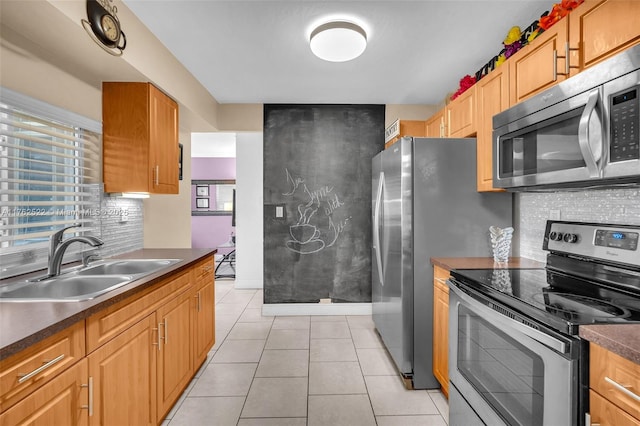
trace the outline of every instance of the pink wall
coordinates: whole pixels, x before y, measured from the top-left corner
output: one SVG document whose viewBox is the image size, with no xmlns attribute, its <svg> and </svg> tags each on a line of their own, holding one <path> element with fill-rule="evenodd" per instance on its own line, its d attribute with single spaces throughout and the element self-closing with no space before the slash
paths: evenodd
<svg viewBox="0 0 640 426">
<path fill-rule="evenodd" d="M 234 229 L 231 225 L 231 216 L 192 216 L 192 248 L 214 248 L 229 241 L 231 233 Z M 192 158 L 192 174 L 191 179 L 236 179 L 235 158 L 199 158 Z M 214 208 L 215 198 L 215 192 L 211 187 L 209 193 L 210 210 Z M 192 189 L 192 206 L 195 206 L 195 185 Z M 219 249 L 220 254 L 228 252 L 228 249 Z"/>
</svg>

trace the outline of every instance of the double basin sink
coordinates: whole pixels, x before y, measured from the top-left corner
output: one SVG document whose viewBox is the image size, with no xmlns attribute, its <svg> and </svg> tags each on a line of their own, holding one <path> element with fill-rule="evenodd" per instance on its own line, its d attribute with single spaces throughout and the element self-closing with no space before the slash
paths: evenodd
<svg viewBox="0 0 640 426">
<path fill-rule="evenodd" d="M 101 261 L 79 269 L 56 276 L 37 281 L 24 281 L 7 285 L 0 289 L 0 301 L 7 302 L 64 301 L 82 301 L 89 300 L 125 285 L 135 280 L 161 270 L 181 261 L 181 259 L 125 259 L 123 260 L 109 260 Z"/>
</svg>

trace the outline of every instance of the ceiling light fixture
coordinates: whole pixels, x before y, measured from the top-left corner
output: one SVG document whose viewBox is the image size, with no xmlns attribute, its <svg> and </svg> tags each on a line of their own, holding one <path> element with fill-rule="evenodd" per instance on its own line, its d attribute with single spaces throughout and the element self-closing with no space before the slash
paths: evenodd
<svg viewBox="0 0 640 426">
<path fill-rule="evenodd" d="M 310 37 L 310 48 L 315 55 L 324 60 L 332 62 L 345 62 L 356 58 L 362 54 L 366 48 L 367 44 L 367 39 L 366 32 L 359 26 L 353 23 L 345 21 L 332 21 L 319 26 L 312 31 Z"/>
</svg>

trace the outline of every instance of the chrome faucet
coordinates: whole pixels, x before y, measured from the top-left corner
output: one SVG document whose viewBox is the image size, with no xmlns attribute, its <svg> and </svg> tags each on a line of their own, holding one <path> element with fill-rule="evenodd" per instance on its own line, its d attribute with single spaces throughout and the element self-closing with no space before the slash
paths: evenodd
<svg viewBox="0 0 640 426">
<path fill-rule="evenodd" d="M 63 241 L 62 240 L 64 232 L 69 229 L 78 227 L 81 225 L 74 225 L 62 229 L 53 234 L 50 238 L 50 242 L 48 264 L 48 277 L 53 277 L 59 275 L 63 256 L 68 246 L 75 242 L 80 242 L 88 244 L 93 247 L 101 246 L 104 242 L 99 238 L 92 236 L 81 236 L 71 237 Z"/>
</svg>

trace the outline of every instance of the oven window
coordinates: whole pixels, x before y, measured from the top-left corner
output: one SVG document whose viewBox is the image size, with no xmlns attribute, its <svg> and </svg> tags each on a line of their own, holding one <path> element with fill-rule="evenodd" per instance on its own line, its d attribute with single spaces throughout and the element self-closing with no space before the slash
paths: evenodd
<svg viewBox="0 0 640 426">
<path fill-rule="evenodd" d="M 510 177 L 574 169 L 586 166 L 579 144 L 578 131 L 582 108 L 567 112 L 560 117 L 553 118 L 500 137 L 499 143 L 500 161 L 500 177 Z"/>
<path fill-rule="evenodd" d="M 459 305 L 458 332 L 458 350 L 457 369 L 476 389 L 481 396 L 503 417 L 508 424 L 529 425 L 542 425 L 544 405 L 544 364 L 542 359 L 528 348 L 515 341 L 502 331 L 475 314 L 463 305 Z"/>
</svg>

